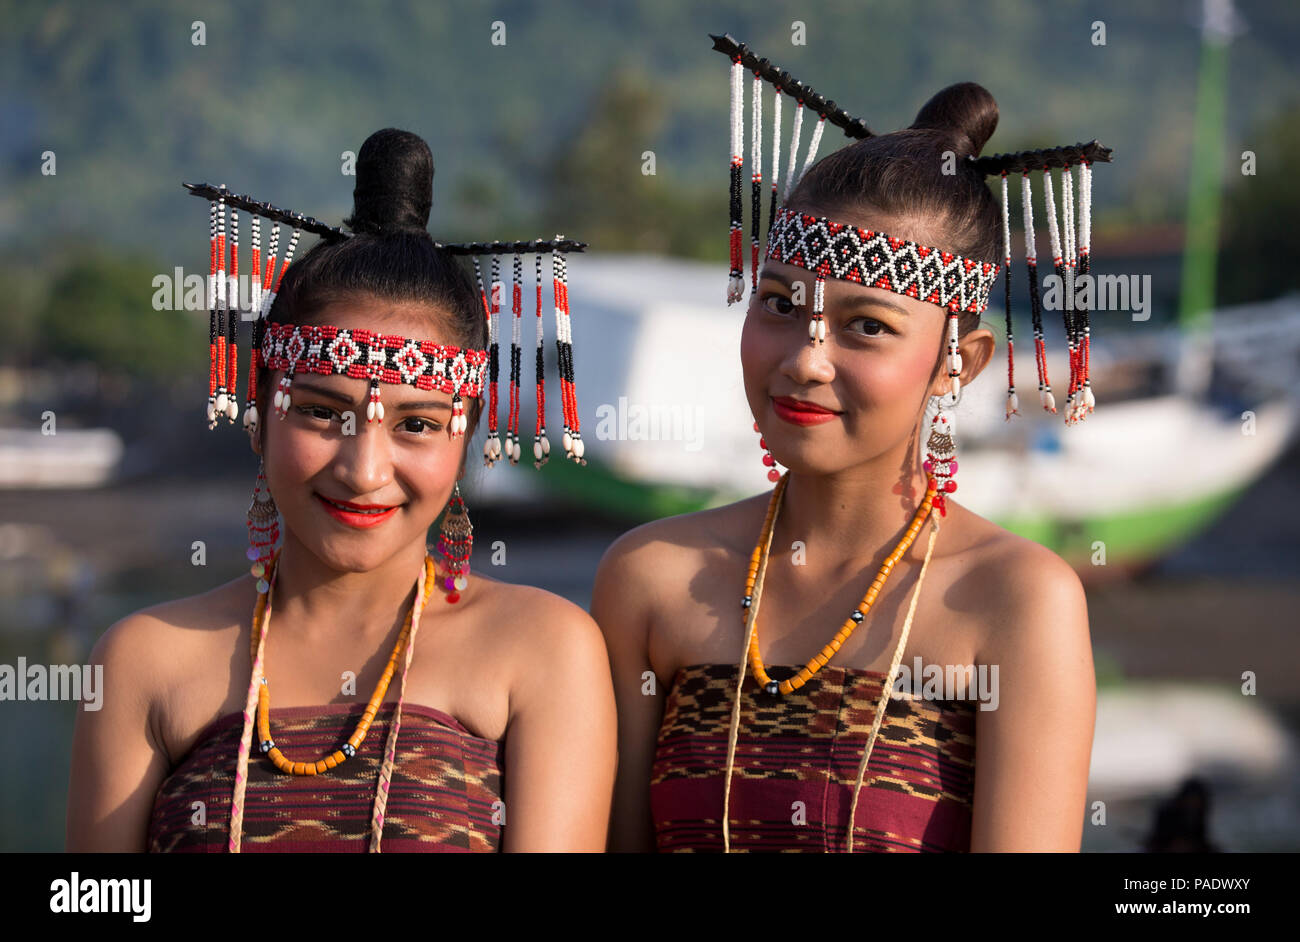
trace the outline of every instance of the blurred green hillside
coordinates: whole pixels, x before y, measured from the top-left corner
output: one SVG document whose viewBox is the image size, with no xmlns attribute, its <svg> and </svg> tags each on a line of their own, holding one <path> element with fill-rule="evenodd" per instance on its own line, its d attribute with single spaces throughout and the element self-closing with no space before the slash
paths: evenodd
<svg viewBox="0 0 1300 942">
<path fill-rule="evenodd" d="M 953 81 L 978 80 L 998 99 L 1002 117 L 986 153 L 1098 138 L 1115 149 L 1116 164 L 1095 175 L 1095 228 L 1177 222 L 1184 211 L 1199 43 L 1200 2 L 953 2 L 685 2 L 393 2 L 179 6 L 158 0 L 0 4 L 0 280 L 13 330 L 0 362 L 18 362 L 50 352 L 34 342 L 47 318 L 66 317 L 67 270 L 84 256 L 202 272 L 206 266 L 206 206 L 186 194 L 179 182 L 208 180 L 335 223 L 350 211 L 352 178 L 343 173 L 343 157 L 380 126 L 410 128 L 430 141 L 437 168 L 431 230 L 439 239 L 526 238 L 562 231 L 600 250 L 643 250 L 722 260 L 726 251 L 727 62 L 712 50 L 707 32 L 731 32 L 883 133 L 907 126 L 931 94 Z M 1256 151 L 1260 169 L 1235 199 L 1254 214 L 1295 202 L 1295 112 L 1282 110 L 1300 91 L 1293 54 L 1300 37 L 1300 4 L 1238 2 L 1247 30 L 1231 46 L 1225 173 L 1233 173 L 1242 150 Z M 126 302 L 107 309 L 148 308 L 149 280 L 131 278 Z M 1252 216 L 1235 216 L 1225 207 L 1225 231 L 1254 231 Z M 1258 278 L 1244 287 L 1229 277 L 1224 291 L 1261 291 Z M 807 45 L 792 44 L 793 22 L 802 22 Z M 830 128 L 821 154 L 844 143 Z M 654 153 L 655 174 L 643 174 L 646 151 Z M 1093 44 L 1098 22 L 1104 24 L 1106 45 Z"/>
</svg>

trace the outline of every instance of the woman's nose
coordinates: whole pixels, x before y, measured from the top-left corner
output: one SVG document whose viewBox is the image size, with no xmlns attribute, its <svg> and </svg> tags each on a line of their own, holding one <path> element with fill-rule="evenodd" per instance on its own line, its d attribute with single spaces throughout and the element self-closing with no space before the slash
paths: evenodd
<svg viewBox="0 0 1300 942">
<path fill-rule="evenodd" d="M 800 386 L 806 386 L 830 382 L 834 376 L 834 369 L 829 353 L 830 343 L 819 343 L 810 339 L 805 332 L 801 332 L 800 337 L 788 352 L 782 363 L 782 371 Z"/>
<path fill-rule="evenodd" d="M 379 490 L 392 480 L 392 465 L 389 438 L 382 423 L 367 423 L 363 417 L 358 417 L 356 434 L 342 436 L 339 453 L 334 462 L 335 476 L 357 495 L 371 494 Z"/>
</svg>

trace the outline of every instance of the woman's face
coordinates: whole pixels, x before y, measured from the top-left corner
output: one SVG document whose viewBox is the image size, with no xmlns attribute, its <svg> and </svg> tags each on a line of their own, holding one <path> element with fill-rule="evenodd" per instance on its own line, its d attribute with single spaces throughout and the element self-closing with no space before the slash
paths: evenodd
<svg viewBox="0 0 1300 942">
<path fill-rule="evenodd" d="M 742 333 L 741 354 L 746 396 L 770 450 L 781 464 L 804 472 L 825 474 L 871 461 L 910 441 L 929 397 L 949 390 L 944 358 L 947 316 L 941 307 L 888 291 L 833 278 L 824 281 L 823 314 L 827 323 L 825 343 L 812 343 L 808 330 L 813 304 L 814 272 L 771 260 L 761 269 L 757 292 L 752 293 Z M 994 338 L 988 330 L 972 330 L 962 339 L 963 383 L 974 377 L 991 355 Z M 810 423 L 782 407 L 792 399 L 832 411 L 832 416 Z M 848 221 L 894 234 L 896 230 L 879 219 Z M 921 239 L 899 229 L 900 237 Z"/>
<path fill-rule="evenodd" d="M 465 441 L 450 438 L 451 394 L 421 390 L 406 384 L 380 383 L 380 397 L 385 411 L 383 423 L 366 423 L 369 381 L 335 374 L 294 373 L 290 409 L 283 419 L 277 418 L 271 401 L 262 404 L 264 432 L 261 449 L 254 438 L 253 449 L 263 456 L 268 484 L 286 527 L 327 564 L 340 571 L 370 571 L 415 540 L 425 543 L 429 528 L 445 506 L 463 464 Z M 448 342 L 430 334 L 442 319 L 426 305 L 362 297 L 326 306 L 312 321 L 340 327 L 378 329 L 386 333 L 435 342 Z M 397 508 L 374 526 L 358 527 L 332 512 L 324 498 L 356 504 Z M 268 386 L 273 395 L 283 371 L 275 371 Z"/>
</svg>

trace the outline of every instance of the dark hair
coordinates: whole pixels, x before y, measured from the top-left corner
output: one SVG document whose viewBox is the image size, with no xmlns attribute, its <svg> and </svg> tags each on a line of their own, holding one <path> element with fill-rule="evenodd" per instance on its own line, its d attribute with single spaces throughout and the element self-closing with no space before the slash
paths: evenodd
<svg viewBox="0 0 1300 942">
<path fill-rule="evenodd" d="M 436 247 L 426 228 L 432 203 L 433 159 L 427 143 L 416 134 L 389 127 L 371 134 L 362 145 L 357 160 L 352 214 L 342 222 L 355 235 L 338 242 L 321 242 L 289 265 L 267 318 L 268 322 L 310 325 L 326 305 L 365 295 L 389 300 L 424 302 L 441 313 L 436 322 L 446 343 L 481 349 L 487 348 L 487 327 L 474 281 L 454 256 Z M 262 369 L 258 376 L 257 400 L 264 415 L 269 415 L 270 371 Z M 466 400 L 467 440 L 472 436 L 481 413 L 481 399 Z"/>
<path fill-rule="evenodd" d="M 797 184 L 788 201 L 791 207 L 832 217 L 846 210 L 877 212 L 889 216 L 932 220 L 945 232 L 936 247 L 971 258 L 1000 263 L 1001 223 L 1000 210 L 981 173 L 964 158 L 978 155 L 998 124 L 998 108 L 991 94 L 978 83 L 964 82 L 943 88 L 922 107 L 910 128 L 857 141 L 817 161 Z M 962 314 L 958 331 L 963 334 L 979 325 L 978 314 Z M 955 173 L 944 174 L 944 151 L 952 151 L 956 157 Z"/>
</svg>

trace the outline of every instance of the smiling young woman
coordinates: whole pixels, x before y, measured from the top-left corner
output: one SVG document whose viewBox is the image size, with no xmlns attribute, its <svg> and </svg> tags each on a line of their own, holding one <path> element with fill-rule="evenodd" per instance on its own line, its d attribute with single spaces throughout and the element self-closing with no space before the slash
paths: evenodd
<svg viewBox="0 0 1300 942">
<path fill-rule="evenodd" d="M 203 594 L 137 611 L 110 627 L 93 652 L 114 691 L 100 711 L 79 716 L 75 737 L 67 831 L 68 850 L 246 851 L 593 851 L 604 847 L 615 763 L 614 702 L 600 630 L 583 610 L 556 596 L 475 573 L 447 587 L 426 547 L 429 530 L 454 497 L 481 408 L 475 393 L 460 435 L 451 392 L 389 382 L 377 421 L 366 421 L 369 381 L 337 372 L 295 377 L 286 410 L 252 425 L 249 437 L 283 525 L 283 543 L 257 583 L 245 575 Z M 359 152 L 351 239 L 320 245 L 286 270 L 267 324 L 371 331 L 469 351 L 486 347 L 487 327 L 471 280 L 425 231 L 432 194 L 433 160 L 422 138 L 389 128 L 372 135 Z M 266 403 L 286 371 L 262 370 L 256 402 Z"/>
<path fill-rule="evenodd" d="M 606 635 L 618 704 L 620 757 L 610 835 L 611 850 L 952 851 L 1080 849 L 1095 699 L 1086 605 L 1079 578 L 1065 562 L 1042 546 L 1006 531 L 931 486 L 957 469 L 944 457 L 927 458 L 923 446 L 939 448 L 925 419 L 927 403 L 975 380 L 993 356 L 994 334 L 979 327 L 981 305 L 960 313 L 955 350 L 950 344 L 950 309 L 933 301 L 827 274 L 805 260 L 819 234 L 833 237 L 848 227 L 969 260 L 968 272 L 996 270 L 1000 249 L 998 207 L 966 155 L 977 155 L 997 124 L 997 107 L 985 88 L 966 82 L 935 94 L 909 129 L 857 142 L 815 163 L 790 192 L 745 316 L 740 352 L 745 392 L 764 446 L 789 472 L 772 474 L 775 491 L 719 508 L 649 523 L 622 536 L 601 559 L 591 611 Z M 997 708 L 944 696 L 890 697 L 888 681 L 915 660 L 942 668 L 997 667 Z M 958 156 L 957 173 L 944 173 L 946 151 Z M 778 261 L 773 244 L 799 247 Z M 644 671 L 662 682 L 648 696 Z"/>
</svg>

